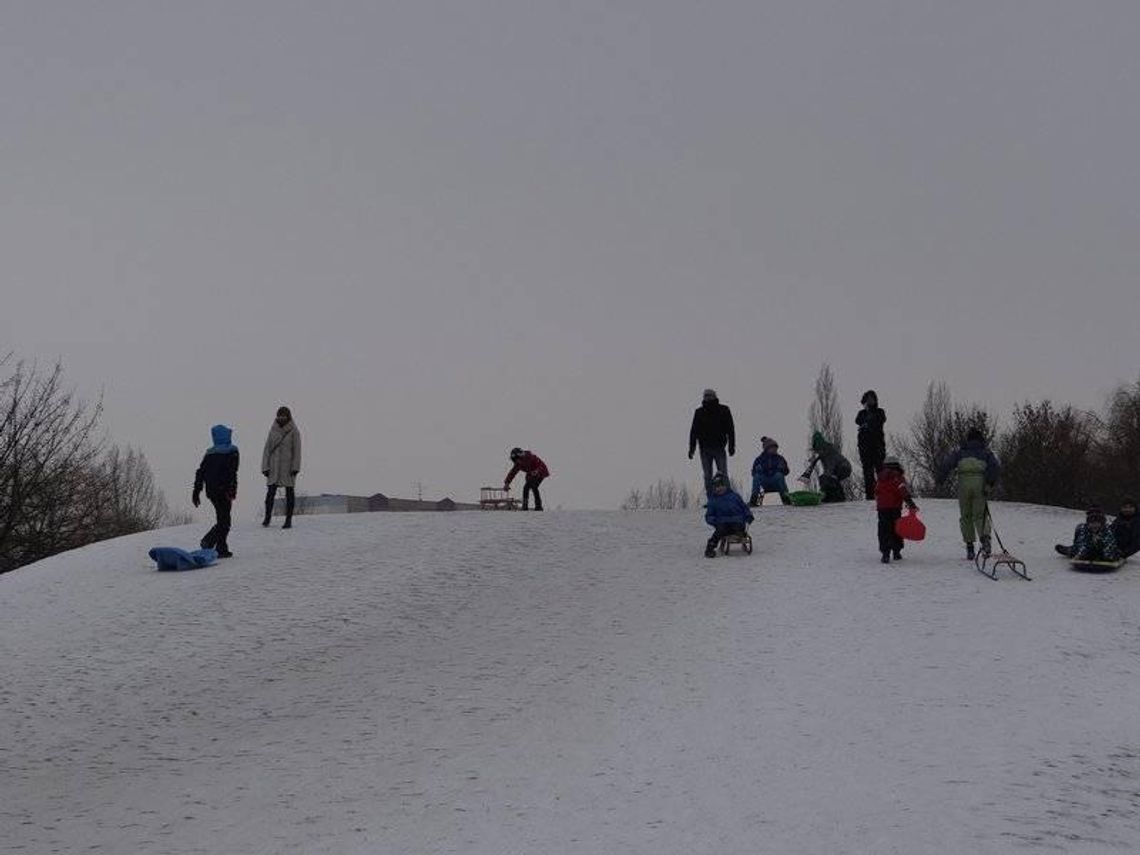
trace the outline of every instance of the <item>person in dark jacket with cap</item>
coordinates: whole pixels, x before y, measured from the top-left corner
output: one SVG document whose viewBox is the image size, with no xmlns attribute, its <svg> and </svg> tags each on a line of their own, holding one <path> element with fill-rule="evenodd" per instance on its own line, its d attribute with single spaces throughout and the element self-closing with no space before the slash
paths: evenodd
<svg viewBox="0 0 1140 855">
<path fill-rule="evenodd" d="M 1130 496 L 1126 496 L 1121 499 L 1118 514 L 1110 526 L 1122 558 L 1127 558 L 1140 551 L 1140 526 L 1137 521 L 1136 514 L 1137 507 L 1135 499 Z"/>
<path fill-rule="evenodd" d="M 843 502 L 847 498 L 843 482 L 851 476 L 852 472 L 851 464 L 835 445 L 827 441 L 820 431 L 815 431 L 812 436 L 811 445 L 813 456 L 800 478 L 803 483 L 808 481 L 817 463 L 822 464 L 819 479 L 820 490 L 823 494 L 822 501 L 826 503 Z"/>
<path fill-rule="evenodd" d="M 204 487 L 208 499 L 214 507 L 216 515 L 216 523 L 201 540 L 200 545 L 203 549 L 214 548 L 222 559 L 233 556 L 227 542 L 231 524 L 231 508 L 237 492 L 237 476 L 239 465 L 239 450 L 232 442 L 232 430 L 224 425 L 216 425 L 210 429 L 213 444 L 206 452 L 196 472 L 192 494 L 192 504 L 198 508 L 200 504 L 200 495 Z"/>
<path fill-rule="evenodd" d="M 714 462 L 718 473 L 727 475 L 727 456 L 735 456 L 735 430 L 731 410 L 725 405 L 720 403 L 716 391 L 711 389 L 704 389 L 701 406 L 694 411 L 690 432 L 688 457 L 691 461 L 699 445 L 706 494 L 710 493 Z"/>
<path fill-rule="evenodd" d="M 862 467 L 866 499 L 876 498 L 875 484 L 879 469 L 883 466 L 886 454 L 886 445 L 884 429 L 887 413 L 879 407 L 877 395 L 874 390 L 867 390 L 861 400 L 863 408 L 856 417 L 856 423 L 858 427 L 857 442 L 859 456 Z"/>
<path fill-rule="evenodd" d="M 1137 524 L 1135 500 L 1130 496 L 1126 496 L 1121 499 L 1118 515 L 1109 527 L 1120 558 L 1127 558 L 1140 551 L 1140 528 Z M 1061 555 L 1071 558 L 1076 556 L 1076 544 L 1083 526 L 1078 526 L 1074 536 L 1074 545 L 1056 544 L 1054 549 Z M 1089 514 L 1100 513 L 1099 507 L 1089 508 Z"/>
<path fill-rule="evenodd" d="M 523 472 L 525 476 L 522 497 L 522 510 L 528 510 L 529 496 L 533 493 L 535 505 L 534 511 L 543 511 L 543 504 L 539 489 L 543 480 L 551 475 L 546 463 L 530 450 L 525 450 L 520 447 L 516 447 L 511 450 L 509 455 L 512 465 L 504 481 L 504 489 L 509 490 L 512 481 L 518 472 Z"/>
</svg>

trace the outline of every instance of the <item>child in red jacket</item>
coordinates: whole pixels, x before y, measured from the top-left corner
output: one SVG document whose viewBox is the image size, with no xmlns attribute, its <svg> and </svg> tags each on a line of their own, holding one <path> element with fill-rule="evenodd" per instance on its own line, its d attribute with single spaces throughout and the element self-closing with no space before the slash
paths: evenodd
<svg viewBox="0 0 1140 855">
<path fill-rule="evenodd" d="M 901 517 L 903 504 L 912 510 L 917 508 L 904 477 L 903 469 L 897 457 L 887 455 L 878 474 L 875 486 L 875 497 L 878 516 L 878 542 L 882 563 L 889 563 L 892 558 L 897 561 L 902 559 L 901 551 L 904 543 L 895 530 L 895 524 Z"/>
</svg>

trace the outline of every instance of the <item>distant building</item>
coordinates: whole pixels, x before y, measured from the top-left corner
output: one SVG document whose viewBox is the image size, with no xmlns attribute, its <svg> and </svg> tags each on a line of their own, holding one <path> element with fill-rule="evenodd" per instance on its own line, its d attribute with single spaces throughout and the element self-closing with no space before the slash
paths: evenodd
<svg viewBox="0 0 1140 855">
<path fill-rule="evenodd" d="M 404 499 L 389 497 L 379 492 L 368 497 L 334 494 L 323 494 L 316 496 L 296 496 L 295 515 L 333 514 L 371 512 L 445 512 L 461 510 L 478 510 L 480 505 L 471 503 L 459 503 L 448 497 L 437 501 Z M 274 507 L 274 515 L 284 515 L 284 498 L 277 497 Z"/>
</svg>

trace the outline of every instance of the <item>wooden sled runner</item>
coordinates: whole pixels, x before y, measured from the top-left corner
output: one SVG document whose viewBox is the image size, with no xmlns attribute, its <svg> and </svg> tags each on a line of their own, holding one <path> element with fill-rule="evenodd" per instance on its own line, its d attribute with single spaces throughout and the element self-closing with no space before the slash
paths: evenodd
<svg viewBox="0 0 1140 855">
<path fill-rule="evenodd" d="M 747 532 L 739 533 L 730 534 L 722 538 L 719 543 L 720 551 L 722 555 L 729 555 L 732 544 L 739 544 L 745 554 L 752 554 L 753 548 L 752 538 Z"/>
<path fill-rule="evenodd" d="M 1124 559 L 1113 561 L 1093 561 L 1074 559 L 1070 559 L 1070 568 L 1078 572 L 1093 573 L 1111 573 L 1121 568 L 1125 563 Z"/>
</svg>

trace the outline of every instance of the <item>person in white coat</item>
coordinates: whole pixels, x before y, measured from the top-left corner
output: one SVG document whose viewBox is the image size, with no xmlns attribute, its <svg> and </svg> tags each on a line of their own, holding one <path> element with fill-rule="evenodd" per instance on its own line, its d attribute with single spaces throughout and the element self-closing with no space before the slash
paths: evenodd
<svg viewBox="0 0 1140 855">
<path fill-rule="evenodd" d="M 280 406 L 270 429 L 264 446 L 261 469 L 267 480 L 267 488 L 263 526 L 270 525 L 277 487 L 284 487 L 286 503 L 284 528 L 291 528 L 295 502 L 295 481 L 301 467 L 301 435 L 292 418 L 290 409 L 286 406 Z"/>
</svg>

